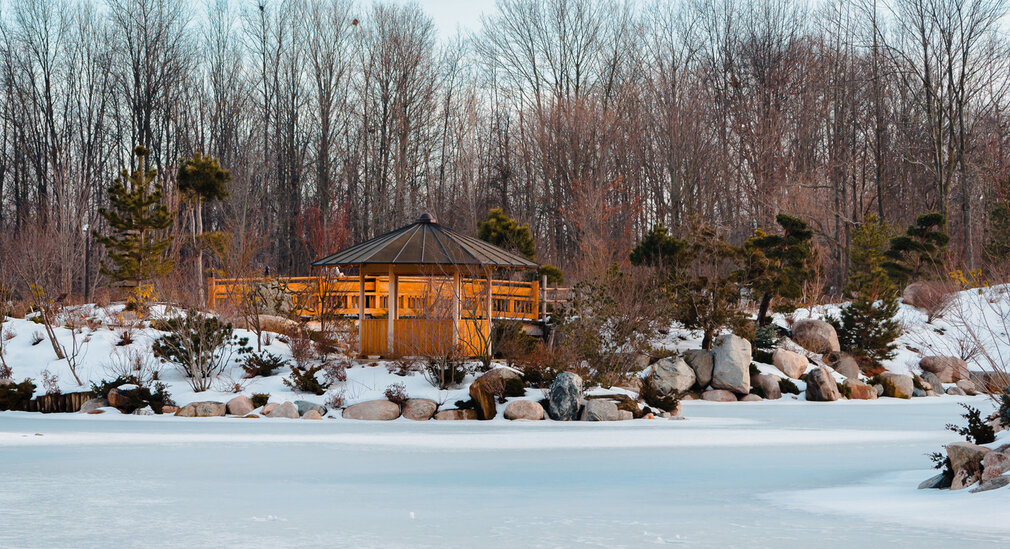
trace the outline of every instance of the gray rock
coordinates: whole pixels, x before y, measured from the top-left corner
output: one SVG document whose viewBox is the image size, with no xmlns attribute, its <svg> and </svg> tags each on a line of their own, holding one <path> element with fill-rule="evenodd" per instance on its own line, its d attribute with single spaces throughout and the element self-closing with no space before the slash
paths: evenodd
<svg viewBox="0 0 1010 549">
<path fill-rule="evenodd" d="M 149 406 L 144 406 L 146 407 L 136 409 L 132 413 L 132 415 L 145 416 L 151 416 L 155 415 L 153 409 Z"/>
<path fill-rule="evenodd" d="M 611 401 L 602 399 L 591 399 L 586 402 L 580 417 L 580 421 L 616 421 L 620 419 L 619 409 L 615 403 Z"/>
<path fill-rule="evenodd" d="M 90 413 L 95 410 L 106 407 L 109 407 L 109 403 L 106 399 L 102 398 L 93 398 L 83 403 L 79 413 Z"/>
<path fill-rule="evenodd" d="M 549 403 L 548 412 L 551 418 L 560 421 L 573 421 L 578 419 L 580 410 L 582 406 L 582 399 L 583 381 L 581 377 L 571 372 L 560 372 L 550 387 L 548 399 Z"/>
<path fill-rule="evenodd" d="M 272 418 L 279 418 L 298 419 L 300 416 L 296 407 L 292 402 L 286 401 L 272 409 L 269 413 L 263 414 L 267 417 Z"/>
<path fill-rule="evenodd" d="M 227 412 L 230 414 L 243 416 L 252 412 L 254 408 L 253 404 L 250 398 L 244 395 L 239 395 L 230 400 L 226 405 Z"/>
<path fill-rule="evenodd" d="M 872 387 L 878 398 L 882 396 L 883 396 L 884 390 L 884 389 L 883 385 L 878 383 L 879 384 L 874 384 Z"/>
<path fill-rule="evenodd" d="M 926 390 L 921 389 L 917 387 L 913 388 L 912 397 L 917 398 L 929 396 Z"/>
<path fill-rule="evenodd" d="M 836 332 L 833 326 L 822 320 L 808 319 L 795 322 L 792 327 L 792 339 L 806 350 L 820 354 L 840 351 L 840 347 Z"/>
<path fill-rule="evenodd" d="M 400 417 L 400 407 L 396 404 L 384 399 L 362 402 L 345 408 L 342 412 L 342 417 L 348 419 L 378 421 L 383 421 L 394 420 Z"/>
<path fill-rule="evenodd" d="M 780 399 L 782 395 L 778 379 L 778 377 L 766 374 L 760 374 L 751 378 L 751 383 L 753 387 L 760 388 L 764 398 L 771 400 Z"/>
<path fill-rule="evenodd" d="M 825 367 L 820 366 L 810 372 L 807 377 L 806 398 L 809 401 L 837 401 L 841 396 L 836 383 L 830 372 Z"/>
<path fill-rule="evenodd" d="M 710 385 L 716 389 L 725 389 L 740 394 L 747 394 L 750 389 L 750 379 L 749 368 L 751 361 L 751 344 L 747 340 L 731 334 L 727 334 L 716 338 L 713 347 L 714 356 L 713 377 Z"/>
<path fill-rule="evenodd" d="M 292 403 L 296 406 L 299 416 L 304 416 L 309 410 L 316 410 L 320 416 L 324 416 L 327 412 L 327 407 L 309 401 L 299 400 Z"/>
<path fill-rule="evenodd" d="M 915 388 L 913 378 L 909 376 L 890 372 L 886 372 L 880 375 L 881 383 L 883 387 L 883 396 L 895 398 L 908 399 L 912 397 Z"/>
<path fill-rule="evenodd" d="M 981 481 L 978 486 L 969 491 L 971 493 L 977 493 L 996 489 L 1004 487 L 1010 484 L 1010 477 L 998 477 Z"/>
<path fill-rule="evenodd" d="M 215 401 L 202 401 L 188 404 L 177 411 L 175 415 L 181 417 L 217 417 L 226 415 L 226 406 L 224 403 Z"/>
<path fill-rule="evenodd" d="M 703 349 L 695 349 L 685 351 L 683 357 L 686 363 L 691 367 L 695 374 L 697 385 L 703 389 L 711 383 L 714 365 L 714 356 L 712 351 Z"/>
<path fill-rule="evenodd" d="M 696 382 L 696 375 L 693 369 L 680 357 L 661 359 L 652 365 L 649 374 L 649 380 L 660 396 L 664 397 L 677 395 L 690 389 Z"/>
<path fill-rule="evenodd" d="M 946 391 L 946 395 L 959 396 L 966 396 L 966 393 L 958 386 L 955 385 L 950 387 Z"/>
<path fill-rule="evenodd" d="M 949 488 L 951 483 L 952 479 L 942 473 L 939 474 L 924 481 L 918 485 L 918 489 L 942 489 Z"/>
<path fill-rule="evenodd" d="M 527 400 L 517 400 L 509 403 L 504 410 L 504 417 L 509 420 L 532 420 L 530 421 L 543 420 L 545 417 L 545 412 L 541 404 L 538 402 Z"/>
<path fill-rule="evenodd" d="M 942 282 L 934 281 L 917 281 L 906 286 L 902 293 L 902 302 L 907 305 L 918 308 L 934 307 L 943 300 L 944 296 L 948 296 L 951 292 L 950 287 Z"/>
<path fill-rule="evenodd" d="M 619 410 L 619 415 L 618 420 L 625 421 L 634 419 L 634 415 L 631 411 L 627 410 Z"/>
<path fill-rule="evenodd" d="M 773 365 L 790 378 L 798 380 L 808 367 L 809 363 L 808 359 L 804 356 L 798 353 L 784 349 L 779 348 L 774 351 L 772 358 Z"/>
<path fill-rule="evenodd" d="M 434 400 L 418 398 L 407 399 L 402 408 L 401 415 L 406 418 L 417 421 L 426 421 L 432 418 L 437 409 L 437 404 Z"/>
<path fill-rule="evenodd" d="M 935 394 L 939 395 L 945 392 L 943 384 L 936 375 L 930 372 L 924 372 L 920 375 L 920 379 L 932 389 Z"/>
</svg>

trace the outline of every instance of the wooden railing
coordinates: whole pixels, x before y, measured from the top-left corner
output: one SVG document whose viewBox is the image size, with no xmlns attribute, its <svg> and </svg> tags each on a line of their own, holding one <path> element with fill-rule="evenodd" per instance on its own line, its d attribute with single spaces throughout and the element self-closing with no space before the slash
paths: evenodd
<svg viewBox="0 0 1010 549">
<path fill-rule="evenodd" d="M 257 285 L 266 284 L 276 285 L 290 298 L 296 314 L 306 317 L 318 317 L 324 314 L 339 316 L 357 316 L 359 312 L 359 279 L 355 277 L 318 277 L 239 278 L 211 278 L 208 282 L 208 305 L 212 311 L 227 305 L 239 307 Z M 540 282 L 493 280 L 491 284 L 492 319 L 540 320 L 542 315 Z M 451 283 L 442 278 L 398 277 L 398 308 L 400 317 L 430 317 L 434 307 L 448 302 L 452 297 Z M 487 280 L 463 278 L 460 287 L 461 311 L 461 318 L 482 318 L 486 316 L 487 298 Z M 388 277 L 365 277 L 365 315 L 374 319 L 388 315 Z"/>
</svg>

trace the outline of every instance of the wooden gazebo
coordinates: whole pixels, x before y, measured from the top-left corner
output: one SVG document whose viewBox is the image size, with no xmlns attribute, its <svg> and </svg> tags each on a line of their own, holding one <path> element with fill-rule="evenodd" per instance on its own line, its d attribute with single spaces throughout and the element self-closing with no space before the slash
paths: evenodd
<svg viewBox="0 0 1010 549">
<path fill-rule="evenodd" d="M 459 354 L 473 357 L 490 352 L 492 319 L 500 318 L 536 319 L 540 308 L 538 281 L 509 281 L 510 274 L 516 271 L 537 269 L 536 263 L 483 241 L 451 230 L 439 224 L 433 215 L 423 214 L 416 222 L 315 261 L 311 266 L 322 269 L 337 267 L 349 273 L 356 271 L 358 285 L 357 300 L 348 299 L 345 305 L 356 305 L 359 324 L 360 354 L 364 356 L 402 356 Z"/>
</svg>

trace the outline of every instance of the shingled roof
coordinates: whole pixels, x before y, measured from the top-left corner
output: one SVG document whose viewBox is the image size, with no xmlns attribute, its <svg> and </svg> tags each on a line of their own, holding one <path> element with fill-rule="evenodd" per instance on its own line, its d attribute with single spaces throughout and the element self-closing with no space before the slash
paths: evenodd
<svg viewBox="0 0 1010 549">
<path fill-rule="evenodd" d="M 474 267 L 488 267 L 526 269 L 534 269 L 539 266 L 534 262 L 486 242 L 454 231 L 439 224 L 433 215 L 425 213 L 414 223 L 350 247 L 311 263 L 315 267 L 379 264 L 384 265 L 448 265 Z"/>
</svg>

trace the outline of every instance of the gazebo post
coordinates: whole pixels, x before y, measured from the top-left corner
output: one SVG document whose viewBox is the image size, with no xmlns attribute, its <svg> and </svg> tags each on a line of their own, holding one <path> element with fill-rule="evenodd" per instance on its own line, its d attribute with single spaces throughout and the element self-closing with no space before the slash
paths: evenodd
<svg viewBox="0 0 1010 549">
<path fill-rule="evenodd" d="M 458 267 L 454 269 L 452 284 L 452 291 L 453 295 L 452 308 L 451 344 L 454 348 L 459 345 L 460 330 L 461 302 L 462 298 L 461 291 L 461 278 Z"/>
<path fill-rule="evenodd" d="M 359 354 L 364 357 L 364 325 L 365 303 L 365 282 L 364 265 L 359 265 L 359 310 L 358 314 L 359 322 Z"/>
<path fill-rule="evenodd" d="M 390 264 L 388 274 L 387 325 L 387 351 L 389 356 L 394 356 L 395 345 L 394 336 L 395 332 L 394 328 L 395 322 L 398 316 L 398 308 L 397 304 L 398 296 L 398 281 L 392 265 Z"/>
<path fill-rule="evenodd" d="M 492 291 L 492 271 L 488 268 L 486 278 L 487 282 L 486 295 L 486 311 L 488 332 L 487 337 L 487 356 L 492 357 L 492 340 L 491 336 L 492 332 L 492 312 L 493 308 Z"/>
</svg>

